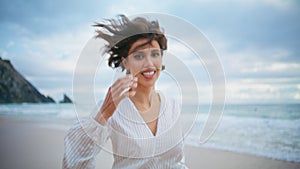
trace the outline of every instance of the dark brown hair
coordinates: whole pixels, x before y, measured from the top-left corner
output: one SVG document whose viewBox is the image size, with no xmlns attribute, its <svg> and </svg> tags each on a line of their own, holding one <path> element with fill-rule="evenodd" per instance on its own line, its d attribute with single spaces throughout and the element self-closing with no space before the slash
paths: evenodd
<svg viewBox="0 0 300 169">
<path fill-rule="evenodd" d="M 100 30 L 96 30 L 96 38 L 101 38 L 108 42 L 106 46 L 106 51 L 110 56 L 107 64 L 111 67 L 116 68 L 121 66 L 123 70 L 124 68 L 122 64 L 122 57 L 127 58 L 128 54 L 130 48 L 133 43 L 140 39 L 148 39 L 148 41 L 138 47 L 145 46 L 143 45 L 150 44 L 154 40 L 156 40 L 162 50 L 167 50 L 167 40 L 162 30 L 160 29 L 158 21 L 149 21 L 142 17 L 137 17 L 130 21 L 125 15 L 119 15 L 117 19 L 108 19 L 108 24 L 96 23 L 94 26 L 102 28 Z"/>
</svg>

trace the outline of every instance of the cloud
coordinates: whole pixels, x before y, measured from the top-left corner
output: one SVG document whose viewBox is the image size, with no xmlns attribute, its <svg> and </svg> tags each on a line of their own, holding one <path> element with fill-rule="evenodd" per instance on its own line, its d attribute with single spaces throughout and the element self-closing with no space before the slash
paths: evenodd
<svg viewBox="0 0 300 169">
<path fill-rule="evenodd" d="M 250 0 L 252 1 L 244 0 L 229 0 L 221 1 L 221 2 L 217 0 L 192 0 L 193 3 L 198 4 L 207 4 L 211 3 L 215 4 L 218 3 L 233 4 L 237 4 L 241 5 L 245 7 L 256 7 L 261 5 L 265 6 L 269 6 L 280 10 L 287 10 L 293 7 L 298 2 L 295 0 Z"/>
<path fill-rule="evenodd" d="M 299 76 L 300 65 L 297 61 L 296 63 L 294 58 L 295 52 L 287 48 L 283 48 L 273 47 L 274 48 L 260 46 L 253 44 L 249 44 L 249 46 L 244 48 L 234 48 L 230 40 L 226 40 L 219 37 L 213 37 L 213 41 L 219 54 L 226 76 L 226 88 L 227 102 L 253 102 L 257 103 L 262 102 L 296 102 L 298 98 L 300 80 Z"/>
<path fill-rule="evenodd" d="M 8 56 L 8 52 L 2 49 L 0 49 L 0 56 L 6 58 Z"/>
<path fill-rule="evenodd" d="M 158 3 L 151 0 L 144 0 L 143 3 L 138 3 L 134 0 L 125 1 L 121 0 L 117 0 L 107 5 L 107 12 L 108 16 L 112 17 L 118 14 L 125 14 L 129 16 L 141 13 L 154 12 L 159 12 L 164 11 L 164 12 L 171 6 L 173 2 L 169 1 L 162 1 Z"/>
<path fill-rule="evenodd" d="M 295 93 L 294 95 L 294 99 L 299 100 L 300 100 L 300 91 L 299 93 Z"/>
<path fill-rule="evenodd" d="M 259 73 L 263 72 L 271 74 L 281 74 L 285 73 L 284 76 L 287 76 L 286 72 L 290 72 L 289 74 L 296 72 L 299 70 L 300 70 L 300 64 L 298 63 L 285 63 L 279 62 L 269 63 L 269 64 L 265 62 L 257 62 L 250 68 L 241 69 L 241 73 L 249 74 L 252 73 Z M 298 74 L 299 73 L 295 74 L 298 75 Z"/>
<path fill-rule="evenodd" d="M 16 56 L 21 60 L 30 65 L 35 65 L 41 68 L 39 72 L 34 73 L 35 69 L 31 72 L 35 75 L 48 74 L 52 74 L 51 71 L 54 71 L 62 73 L 72 73 L 73 69 L 75 65 L 76 59 L 79 55 L 85 44 L 90 38 L 92 38 L 93 32 L 89 32 L 89 29 L 77 28 L 70 31 L 54 34 L 46 35 L 42 37 L 36 38 L 32 38 L 28 37 L 22 41 L 22 45 L 23 49 L 22 55 Z"/>
<path fill-rule="evenodd" d="M 258 103 L 269 102 L 288 102 L 290 101 L 295 102 L 300 99 L 297 97 L 300 91 L 297 87 L 297 81 L 296 84 L 283 84 L 279 82 L 275 79 L 266 79 L 262 80 L 252 79 L 247 79 L 243 80 L 237 79 L 236 80 L 232 80 L 227 83 L 227 102 L 234 102 L 232 103 L 239 102 L 254 102 Z M 299 84 L 299 79 L 297 79 L 297 80 Z"/>
<path fill-rule="evenodd" d="M 36 87 L 45 93 L 50 95 L 57 99 L 61 98 L 62 93 L 71 93 L 73 72 L 78 58 L 87 41 L 94 36 L 94 31 L 88 26 L 84 25 L 73 29 L 62 32 L 46 34 L 42 36 L 22 36 L 23 38 L 18 39 L 18 44 L 14 44 L 10 41 L 8 44 L 10 51 L 1 50 L 1 55 L 7 59 L 10 59 L 17 70 L 33 83 Z M 14 46 L 17 50 L 11 50 Z"/>
<path fill-rule="evenodd" d="M 258 4 L 262 4 L 266 5 L 282 10 L 287 10 L 293 7 L 296 3 L 296 1 L 294 0 L 255 0 L 253 1 L 242 1 L 244 2 L 249 2 Z M 248 5 L 247 3 L 245 4 Z"/>
<path fill-rule="evenodd" d="M 294 62 L 293 52 L 287 49 L 281 48 L 263 48 L 256 46 L 251 47 L 242 49 L 238 49 L 235 51 L 226 51 L 222 50 L 219 52 L 225 71 L 226 75 L 230 78 L 235 77 L 254 77 L 259 78 L 270 77 L 276 77 L 281 78 L 286 77 L 298 77 L 300 74 L 297 70 L 300 68 L 300 64 Z"/>
<path fill-rule="evenodd" d="M 0 52 L 1 56 L 11 60 L 18 70 L 44 92 L 60 99 L 62 91 L 71 90 L 72 76 L 77 59 L 86 43 L 93 35 L 91 24 L 95 21 L 113 17 L 121 13 L 132 15 L 145 12 L 160 12 L 172 14 L 186 19 L 204 32 L 211 41 L 217 50 L 226 75 L 229 101 L 281 100 L 299 100 L 299 74 L 299 44 L 298 32 L 300 25 L 297 21 L 299 17 L 298 2 L 294 0 L 259 0 L 247 1 L 233 0 L 221 1 L 199 0 L 175 2 L 169 0 L 158 3 L 148 0 L 138 4 L 134 0 L 126 1 L 95 1 L 83 2 L 63 1 L 27 1 L 16 0 L 12 1 L 4 0 L 0 2 L 1 31 L 0 36 L 3 40 L 0 43 Z M 201 95 L 200 99 L 211 98 L 211 87 L 209 77 L 202 62 L 185 45 L 173 43 L 170 39 L 169 53 L 181 59 L 182 63 L 188 66 L 194 74 Z M 95 82 L 95 90 L 101 95 L 106 93 L 106 87 L 111 81 L 110 75 L 106 69 L 100 69 L 99 73 L 103 73 L 107 76 L 97 75 Z M 172 93 L 166 80 L 161 81 L 161 90 Z M 178 73 L 178 80 L 184 79 L 184 74 Z M 176 29 L 184 32 L 184 27 L 179 25 Z M 171 69 L 173 65 L 166 65 L 167 70 Z M 197 38 L 192 40 L 197 44 Z M 102 85 L 103 81 L 109 82 Z M 192 34 L 189 38 L 193 38 Z"/>
<path fill-rule="evenodd" d="M 12 41 L 9 41 L 7 44 L 7 48 L 10 48 L 14 46 L 16 44 Z"/>
</svg>

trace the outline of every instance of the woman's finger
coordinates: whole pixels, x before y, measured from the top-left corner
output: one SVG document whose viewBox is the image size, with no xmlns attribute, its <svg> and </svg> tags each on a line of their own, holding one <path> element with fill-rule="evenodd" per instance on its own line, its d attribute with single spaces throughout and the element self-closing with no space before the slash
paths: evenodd
<svg viewBox="0 0 300 169">
<path fill-rule="evenodd" d="M 128 91 L 133 88 L 136 88 L 137 78 L 132 78 L 128 77 L 130 78 L 125 78 L 117 80 L 117 84 L 116 82 L 112 87 L 113 98 L 114 97 L 120 96 L 124 94 L 124 92 Z"/>
<path fill-rule="evenodd" d="M 126 77 L 118 79 L 112 86 L 112 92 L 116 93 L 120 92 L 118 93 L 122 92 L 119 90 L 124 90 L 124 85 L 126 86 L 127 84 L 127 86 L 131 83 L 132 79 L 131 77 L 126 76 Z"/>
<path fill-rule="evenodd" d="M 103 104 L 96 118 L 97 119 L 100 121 L 101 121 L 102 117 L 106 120 L 113 114 L 120 101 L 126 97 L 130 97 L 134 96 L 136 92 L 135 90 L 137 86 L 137 77 L 133 78 L 129 76 L 126 76 L 126 77 L 118 79 L 108 90 Z"/>
<path fill-rule="evenodd" d="M 121 100 L 127 97 L 133 97 L 136 93 L 136 91 L 134 90 L 130 90 L 125 92 L 121 95 L 120 95 L 119 99 Z"/>
<path fill-rule="evenodd" d="M 129 85 L 129 86 L 122 90 L 122 93 L 121 91 L 120 96 L 124 95 L 126 97 L 132 96 L 131 97 L 135 94 L 135 90 L 137 86 L 137 82 L 133 82 L 133 83 Z M 124 98 L 123 96 L 122 98 Z"/>
<path fill-rule="evenodd" d="M 116 80 L 112 86 L 116 87 L 117 86 L 127 81 L 130 81 L 134 79 L 135 78 L 131 75 L 127 75 L 124 77 L 122 77 Z"/>
<path fill-rule="evenodd" d="M 137 79 L 135 79 L 135 81 L 129 86 L 125 86 L 124 88 L 124 86 L 119 88 L 118 92 L 115 92 L 113 95 L 114 100 L 117 104 L 123 99 L 126 97 L 131 97 L 135 95 L 136 91 L 135 92 L 137 85 Z"/>
</svg>

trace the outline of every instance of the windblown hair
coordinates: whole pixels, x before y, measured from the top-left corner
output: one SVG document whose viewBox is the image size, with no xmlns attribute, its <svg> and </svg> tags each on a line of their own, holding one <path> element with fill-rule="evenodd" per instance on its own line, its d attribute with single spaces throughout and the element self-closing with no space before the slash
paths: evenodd
<svg viewBox="0 0 300 169">
<path fill-rule="evenodd" d="M 102 28 L 100 30 L 96 30 L 96 38 L 101 38 L 108 42 L 106 46 L 106 51 L 110 56 L 108 61 L 108 65 L 113 68 L 122 67 L 122 70 L 124 70 L 124 66 L 122 64 L 122 57 L 127 58 L 129 50 L 133 43 L 140 39 L 149 39 L 146 43 L 140 45 L 139 47 L 149 44 L 154 40 L 156 40 L 162 50 L 167 50 L 167 40 L 162 30 L 160 29 L 158 21 L 149 21 L 144 18 L 140 17 L 134 18 L 133 20 L 129 20 L 125 15 L 119 15 L 118 19 L 108 19 L 108 24 L 96 23 L 94 26 Z"/>
</svg>

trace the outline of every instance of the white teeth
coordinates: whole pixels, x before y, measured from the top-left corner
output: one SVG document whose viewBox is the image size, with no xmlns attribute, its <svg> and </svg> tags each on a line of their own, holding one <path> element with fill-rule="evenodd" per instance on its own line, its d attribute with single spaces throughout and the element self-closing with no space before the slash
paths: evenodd
<svg viewBox="0 0 300 169">
<path fill-rule="evenodd" d="M 154 71 L 150 71 L 152 72 L 144 72 L 143 75 L 148 76 L 152 76 L 154 73 Z"/>
</svg>

